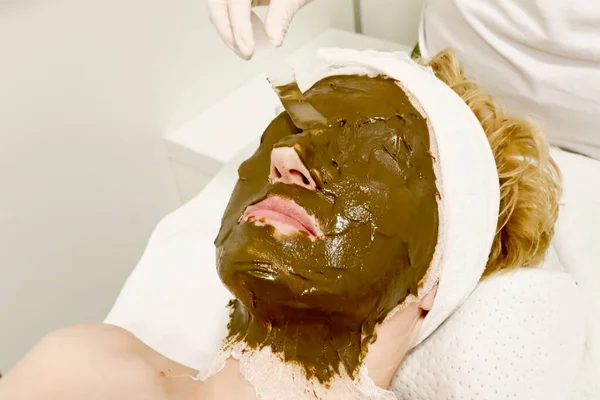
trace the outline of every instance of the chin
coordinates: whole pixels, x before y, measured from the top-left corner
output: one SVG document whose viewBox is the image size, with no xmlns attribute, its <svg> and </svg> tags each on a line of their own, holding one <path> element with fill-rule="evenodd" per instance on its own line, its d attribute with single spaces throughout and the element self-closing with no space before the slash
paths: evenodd
<svg viewBox="0 0 600 400">
<path fill-rule="evenodd" d="M 224 280 L 225 284 L 233 295 L 241 302 L 248 313 L 257 318 L 274 322 L 281 321 L 302 320 L 306 321 L 313 320 L 345 321 L 354 325 L 360 325 L 367 317 L 374 305 L 367 305 L 368 301 L 364 302 L 349 296 L 329 292 L 324 288 L 309 282 L 293 277 L 269 274 L 252 270 L 248 267 L 243 271 L 239 270 L 227 276 Z M 298 288 L 301 282 L 302 289 Z"/>
</svg>

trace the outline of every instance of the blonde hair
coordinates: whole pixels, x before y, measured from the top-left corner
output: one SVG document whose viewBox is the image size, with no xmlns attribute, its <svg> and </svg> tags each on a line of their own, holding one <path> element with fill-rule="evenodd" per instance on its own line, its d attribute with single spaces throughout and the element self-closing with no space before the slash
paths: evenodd
<svg viewBox="0 0 600 400">
<path fill-rule="evenodd" d="M 554 233 L 554 225 L 558 216 L 558 200 L 560 196 L 560 173 L 557 166 L 549 154 L 549 146 L 544 135 L 534 123 L 527 119 L 508 115 L 478 83 L 466 77 L 460 64 L 452 51 L 444 50 L 423 64 L 431 67 L 437 77 L 449 86 L 462 98 L 475 114 L 484 129 L 495 158 L 499 176 L 500 192 L 500 207 L 497 230 L 484 274 L 484 278 L 497 271 L 517 268 L 539 264 L 543 259 Z"/>
</svg>

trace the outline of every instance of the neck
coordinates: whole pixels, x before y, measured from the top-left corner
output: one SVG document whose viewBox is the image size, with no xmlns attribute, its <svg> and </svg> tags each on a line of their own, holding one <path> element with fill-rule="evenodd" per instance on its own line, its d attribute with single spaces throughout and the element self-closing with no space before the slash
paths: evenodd
<svg viewBox="0 0 600 400">
<path fill-rule="evenodd" d="M 345 317 L 320 314 L 310 310 L 292 309 L 272 315 L 267 318 L 260 318 L 250 313 L 241 302 L 235 300 L 230 303 L 232 309 L 228 339 L 229 343 L 243 342 L 251 348 L 259 350 L 267 346 L 284 361 L 295 363 L 303 367 L 308 379 L 316 378 L 321 383 L 325 383 L 343 372 L 352 378 L 354 378 L 365 355 L 366 346 L 373 333 L 373 328 L 366 332 L 364 325 Z"/>
</svg>

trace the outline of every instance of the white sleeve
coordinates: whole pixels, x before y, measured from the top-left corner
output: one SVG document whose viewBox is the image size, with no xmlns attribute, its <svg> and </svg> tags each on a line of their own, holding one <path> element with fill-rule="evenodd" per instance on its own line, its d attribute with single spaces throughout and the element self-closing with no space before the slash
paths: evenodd
<svg viewBox="0 0 600 400">
<path fill-rule="evenodd" d="M 419 44 L 423 56 L 427 58 L 448 47 L 454 49 L 465 67 L 465 73 L 476 79 L 513 113 L 521 115 L 526 114 L 538 119 L 553 144 L 594 158 L 600 159 L 600 99 L 600 12 L 600 2 L 587 0 L 558 1 L 554 0 L 476 0 L 427 0 L 420 29 Z"/>
</svg>

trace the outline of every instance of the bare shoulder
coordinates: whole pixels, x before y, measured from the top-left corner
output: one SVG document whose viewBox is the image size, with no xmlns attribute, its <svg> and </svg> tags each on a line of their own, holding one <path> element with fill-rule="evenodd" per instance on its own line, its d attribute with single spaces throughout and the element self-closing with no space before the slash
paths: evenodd
<svg viewBox="0 0 600 400">
<path fill-rule="evenodd" d="M 66 345 L 74 349 L 82 346 L 87 348 L 90 343 L 96 343 L 95 349 L 99 347 L 103 350 L 121 350 L 136 344 L 137 338 L 129 332 L 119 327 L 112 325 L 99 323 L 97 324 L 92 324 L 72 326 L 60 329 L 50 333 L 39 342 L 37 346 L 41 348 L 55 349 L 57 345 L 63 346 Z"/>
<path fill-rule="evenodd" d="M 126 358 L 143 352 L 144 347 L 143 343 L 132 334 L 126 330 L 116 326 L 107 324 L 90 324 L 67 327 L 50 333 L 39 342 L 34 349 L 46 353 L 53 353 L 57 351 L 75 357 L 89 357 L 93 358 L 112 357 L 117 356 Z"/>
<path fill-rule="evenodd" d="M 79 369 L 89 365 L 93 365 L 98 372 L 101 368 L 114 368 L 126 364 L 132 364 L 137 363 L 139 358 L 144 356 L 144 346 L 134 335 L 123 329 L 109 324 L 91 324 L 64 328 L 50 333 L 37 344 L 26 357 L 25 360 L 29 357 L 37 359 L 42 359 L 48 362 L 53 362 L 56 367 L 71 367 L 76 365 Z"/>
<path fill-rule="evenodd" d="M 87 398 L 104 398 L 151 399 L 162 400 L 170 398 L 168 385 L 165 384 L 163 371 L 181 368 L 178 364 L 174 363 L 146 346 L 129 332 L 115 326 L 103 324 L 95 324 L 70 327 L 53 332 L 39 342 L 0 383 L 0 398 L 15 398 L 58 399 L 65 400 Z"/>
</svg>

